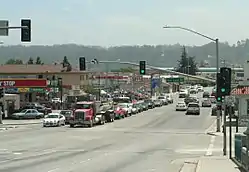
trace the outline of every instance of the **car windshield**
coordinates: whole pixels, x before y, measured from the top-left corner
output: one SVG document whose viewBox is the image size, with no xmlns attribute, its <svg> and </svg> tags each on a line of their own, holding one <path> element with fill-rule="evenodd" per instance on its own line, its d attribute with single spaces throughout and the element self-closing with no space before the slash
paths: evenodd
<svg viewBox="0 0 249 172">
<path fill-rule="evenodd" d="M 144 102 L 149 103 L 151 103 L 151 100 L 144 100 Z"/>
<path fill-rule="evenodd" d="M 90 109 L 91 108 L 91 104 L 76 104 L 76 109 Z"/>
<path fill-rule="evenodd" d="M 165 97 L 161 96 L 159 96 L 158 99 L 165 99 Z"/>
<path fill-rule="evenodd" d="M 28 111 L 25 109 L 20 112 L 21 113 L 26 113 Z"/>
<path fill-rule="evenodd" d="M 178 105 L 185 105 L 185 103 L 183 102 L 179 102 Z"/>
<path fill-rule="evenodd" d="M 186 96 L 186 94 L 179 94 L 179 98 L 185 98 Z"/>
<path fill-rule="evenodd" d="M 126 108 L 127 106 L 127 104 L 118 104 L 118 106 L 122 108 Z"/>
<path fill-rule="evenodd" d="M 62 111 L 59 113 L 65 116 L 69 116 L 73 113 L 70 111 Z"/>
<path fill-rule="evenodd" d="M 189 104 L 188 107 L 199 107 L 199 105 L 197 104 Z"/>
<path fill-rule="evenodd" d="M 59 118 L 59 115 L 51 114 L 52 115 L 49 115 L 45 118 Z"/>
</svg>

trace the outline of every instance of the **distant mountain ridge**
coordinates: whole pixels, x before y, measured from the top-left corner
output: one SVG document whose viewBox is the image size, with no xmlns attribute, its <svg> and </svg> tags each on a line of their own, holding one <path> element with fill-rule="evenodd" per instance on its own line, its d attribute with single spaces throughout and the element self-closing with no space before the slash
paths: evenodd
<svg viewBox="0 0 249 172">
<path fill-rule="evenodd" d="M 155 66 L 162 67 L 175 67 L 177 64 L 177 62 L 180 58 L 182 49 L 182 45 L 178 44 L 172 45 L 160 45 L 154 46 L 150 45 L 138 46 L 125 46 L 105 48 L 98 46 L 87 46 L 72 44 L 62 44 L 64 45 L 42 46 L 23 46 L 19 45 L 13 46 L 0 46 L 0 63 L 3 64 L 10 58 L 22 59 L 23 61 L 27 61 L 31 57 L 35 59 L 38 55 L 45 64 L 55 63 L 60 63 L 63 59 L 64 56 L 67 56 L 70 63 L 75 67 L 78 63 L 78 57 L 85 56 L 89 61 L 94 58 L 101 60 L 116 60 L 136 62 L 140 60 L 146 60 L 148 64 Z M 220 43 L 219 47 L 220 57 L 230 63 L 238 64 L 242 64 L 248 59 L 249 55 L 249 41 L 247 38 L 246 40 L 238 41 L 236 45 L 231 46 L 226 43 Z M 211 66 L 215 66 L 216 62 L 215 51 L 215 43 L 211 43 L 201 46 L 186 46 L 189 56 L 195 56 L 198 63 L 205 60 L 209 61 Z M 119 68 L 119 65 L 113 65 L 109 64 L 107 68 Z M 121 65 L 122 67 L 125 65 Z"/>
</svg>

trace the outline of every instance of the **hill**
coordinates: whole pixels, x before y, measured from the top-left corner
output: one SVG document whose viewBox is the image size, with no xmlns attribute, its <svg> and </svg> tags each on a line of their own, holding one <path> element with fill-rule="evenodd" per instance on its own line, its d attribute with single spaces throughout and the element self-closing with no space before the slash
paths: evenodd
<svg viewBox="0 0 249 172">
<path fill-rule="evenodd" d="M 175 67 L 180 57 L 182 49 L 182 45 L 178 44 L 174 45 L 160 45 L 154 46 L 150 45 L 138 46 L 125 46 L 105 48 L 97 46 L 87 46 L 71 44 L 63 44 L 65 45 L 42 46 L 23 46 L 19 45 L 15 46 L 0 46 L 0 63 L 3 64 L 9 59 L 13 58 L 17 59 L 21 59 L 26 62 L 30 57 L 36 58 L 37 56 L 41 57 L 41 60 L 46 64 L 57 62 L 57 63 L 62 61 L 64 56 L 67 56 L 70 62 L 73 66 L 77 65 L 78 61 L 78 57 L 85 56 L 89 60 L 96 58 L 100 60 L 115 60 L 119 59 L 122 61 L 126 61 L 137 62 L 140 60 L 146 60 L 150 64 L 155 66 L 164 67 Z M 235 44 L 231 46 L 227 43 L 220 43 L 219 47 L 220 53 L 220 57 L 226 60 L 227 62 L 235 64 L 242 64 L 248 59 L 249 55 L 249 39 L 239 41 Z M 208 60 L 211 66 L 215 66 L 216 61 L 215 56 L 215 43 L 211 43 L 201 46 L 186 46 L 189 56 L 195 56 L 198 63 L 204 60 Z M 115 65 L 116 68 L 120 66 Z M 114 66 L 110 67 L 113 68 Z"/>
</svg>

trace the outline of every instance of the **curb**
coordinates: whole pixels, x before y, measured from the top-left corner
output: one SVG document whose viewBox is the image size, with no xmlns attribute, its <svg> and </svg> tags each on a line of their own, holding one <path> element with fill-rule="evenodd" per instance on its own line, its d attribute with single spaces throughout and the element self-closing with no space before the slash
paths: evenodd
<svg viewBox="0 0 249 172">
<path fill-rule="evenodd" d="M 35 122 L 31 123 L 17 123 L 5 124 L 1 124 L 5 126 L 19 125 L 31 125 L 40 124 L 43 122 Z"/>
</svg>

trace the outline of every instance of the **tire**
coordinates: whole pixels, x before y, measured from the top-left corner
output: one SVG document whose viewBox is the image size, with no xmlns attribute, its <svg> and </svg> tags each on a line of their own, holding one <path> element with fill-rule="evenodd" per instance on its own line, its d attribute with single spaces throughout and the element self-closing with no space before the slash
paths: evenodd
<svg viewBox="0 0 249 172">
<path fill-rule="evenodd" d="M 70 124 L 70 128 L 74 128 L 74 124 Z"/>
</svg>

